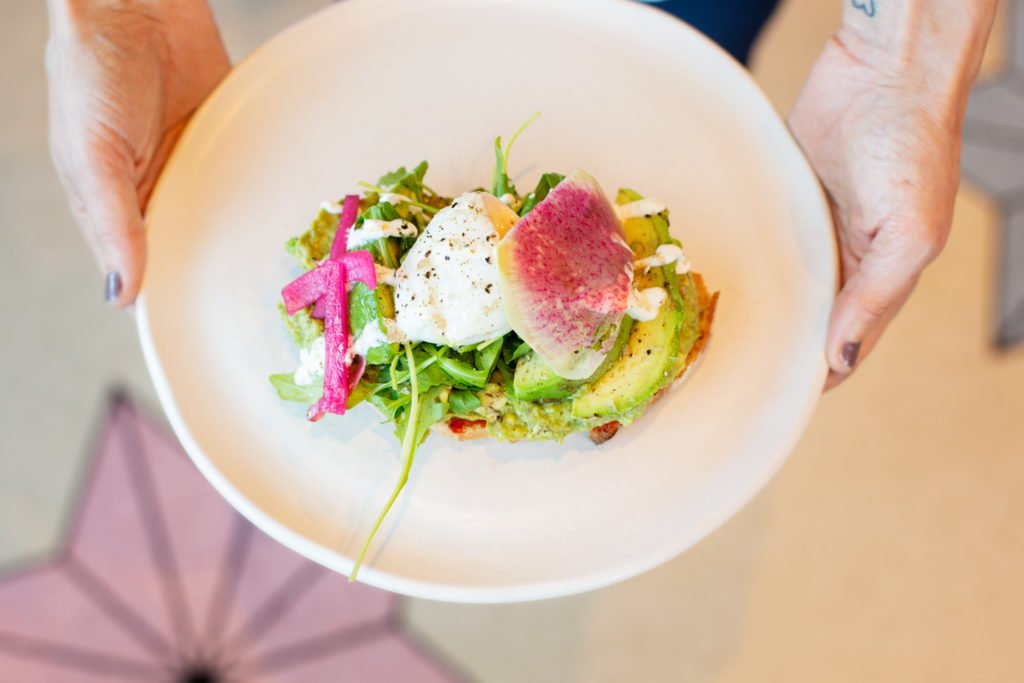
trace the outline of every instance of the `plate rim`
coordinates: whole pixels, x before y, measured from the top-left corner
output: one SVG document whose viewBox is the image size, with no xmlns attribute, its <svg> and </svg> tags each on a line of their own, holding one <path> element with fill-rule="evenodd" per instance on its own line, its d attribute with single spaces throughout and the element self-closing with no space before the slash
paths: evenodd
<svg viewBox="0 0 1024 683">
<path fill-rule="evenodd" d="M 364 564 L 360 571 L 361 583 L 412 597 L 466 604 L 499 604 L 541 600 L 589 592 L 639 575 L 675 558 L 714 532 L 761 492 L 787 460 L 805 431 L 823 392 L 810 391 L 784 440 L 757 474 L 710 514 L 652 552 L 607 569 L 591 572 L 582 577 L 499 586 L 477 586 L 467 587 L 406 578 Z M 349 574 L 354 561 L 338 551 L 311 540 L 272 517 L 246 497 L 216 466 L 199 445 L 185 421 L 163 367 L 149 323 L 149 309 L 144 285 L 136 303 L 136 327 L 144 359 L 161 405 L 174 432 L 193 463 L 221 496 L 249 522 L 278 542 L 307 559 L 342 574 Z M 656 13 L 661 21 L 669 22 L 718 54 L 774 115 L 797 154 L 793 169 L 800 167 L 811 180 L 830 228 L 833 224 L 825 192 L 803 151 L 793 138 L 784 120 L 748 69 L 712 40 L 684 21 L 645 2 L 634 0 L 555 0 L 566 5 L 585 5 L 592 11 L 597 2 L 618 6 L 629 5 L 636 12 Z M 245 66 L 315 22 L 323 13 L 350 11 L 352 6 L 370 6 L 369 0 L 350 0 L 321 8 L 272 36 L 236 64 L 191 116 L 152 192 L 152 199 L 158 200 L 167 169 L 176 163 L 181 147 L 194 136 L 197 123 L 225 92 Z M 813 386 L 823 387 L 829 368 L 824 353 L 818 358 Z M 834 290 L 838 281 L 838 252 L 832 240 L 830 281 Z M 482 0 L 443 0 L 448 4 Z M 545 6 L 553 0 L 528 0 Z M 483 0 L 497 5 L 508 0 Z M 388 3 L 375 0 L 378 8 Z M 387 0 L 393 3 L 407 0 Z"/>
</svg>

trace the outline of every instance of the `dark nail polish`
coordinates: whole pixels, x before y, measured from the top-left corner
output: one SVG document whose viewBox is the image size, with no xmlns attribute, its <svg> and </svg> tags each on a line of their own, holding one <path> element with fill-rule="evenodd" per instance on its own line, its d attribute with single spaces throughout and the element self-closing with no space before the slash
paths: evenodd
<svg viewBox="0 0 1024 683">
<path fill-rule="evenodd" d="M 108 304 L 114 302 L 120 294 L 122 289 L 122 282 L 119 273 L 115 272 L 108 272 L 105 281 L 105 300 Z"/>
<path fill-rule="evenodd" d="M 857 361 L 861 347 L 861 342 L 848 342 L 843 345 L 841 352 L 841 359 L 844 365 L 849 369 L 853 369 Z"/>
</svg>

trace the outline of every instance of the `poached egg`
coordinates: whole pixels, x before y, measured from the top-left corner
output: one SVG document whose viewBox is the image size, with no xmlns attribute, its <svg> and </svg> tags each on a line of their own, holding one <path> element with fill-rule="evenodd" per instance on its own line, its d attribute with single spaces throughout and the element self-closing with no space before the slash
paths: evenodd
<svg viewBox="0 0 1024 683">
<path fill-rule="evenodd" d="M 497 244 L 519 219 L 518 215 L 499 199 L 488 192 L 470 192 L 460 196 L 434 216 L 407 254 L 394 276 L 394 295 L 397 327 L 408 339 L 452 346 L 462 346 L 495 338 L 512 331 L 502 304 L 496 253 Z"/>
</svg>

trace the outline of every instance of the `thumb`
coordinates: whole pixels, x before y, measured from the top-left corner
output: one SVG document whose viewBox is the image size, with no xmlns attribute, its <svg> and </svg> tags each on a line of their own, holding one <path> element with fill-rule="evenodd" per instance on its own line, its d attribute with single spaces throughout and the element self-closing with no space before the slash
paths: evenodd
<svg viewBox="0 0 1024 683">
<path fill-rule="evenodd" d="M 830 320 L 826 354 L 831 371 L 827 388 L 834 386 L 847 377 L 870 352 L 886 328 L 910 296 L 924 267 L 935 257 L 941 247 L 926 236 L 919 237 L 906 234 L 893 235 L 880 231 L 873 241 L 870 249 L 846 280 L 836 300 Z"/>
<path fill-rule="evenodd" d="M 134 162 L 121 155 L 110 155 L 99 153 L 88 156 L 66 180 L 73 202 L 75 217 L 104 274 L 104 297 L 107 303 L 120 307 L 132 304 L 140 291 L 146 256 L 146 248 L 142 213 L 136 184 Z"/>
</svg>

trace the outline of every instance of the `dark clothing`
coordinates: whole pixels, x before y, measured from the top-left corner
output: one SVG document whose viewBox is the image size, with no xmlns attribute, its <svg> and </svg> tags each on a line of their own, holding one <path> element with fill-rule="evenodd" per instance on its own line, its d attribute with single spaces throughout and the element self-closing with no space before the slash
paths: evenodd
<svg viewBox="0 0 1024 683">
<path fill-rule="evenodd" d="M 777 5 L 778 0 L 666 0 L 662 2 L 651 0 L 640 0 L 648 2 L 652 6 L 673 14 L 691 24 L 719 44 L 741 62 L 746 63 L 752 44 Z"/>
</svg>

